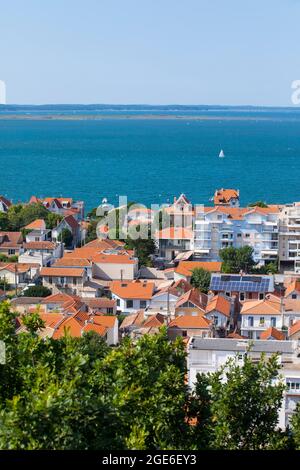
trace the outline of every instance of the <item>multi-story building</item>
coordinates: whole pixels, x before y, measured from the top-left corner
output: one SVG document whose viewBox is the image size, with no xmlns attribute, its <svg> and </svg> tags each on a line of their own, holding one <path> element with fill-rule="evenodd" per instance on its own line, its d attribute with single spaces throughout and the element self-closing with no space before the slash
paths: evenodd
<svg viewBox="0 0 300 470">
<path fill-rule="evenodd" d="M 238 364 L 242 365 L 244 355 L 248 355 L 254 362 L 260 359 L 262 352 L 268 358 L 274 354 L 278 354 L 278 363 L 283 380 L 287 386 L 287 390 L 284 394 L 282 405 L 279 411 L 279 421 L 278 426 L 283 429 L 286 427 L 300 397 L 300 362 L 298 356 L 298 346 L 297 341 L 255 340 L 251 341 L 243 339 L 204 338 L 199 336 L 193 336 L 189 341 L 187 348 L 188 384 L 191 389 L 194 389 L 198 373 L 204 373 L 215 372 L 221 368 L 229 359 L 233 360 L 235 358 Z"/>
<path fill-rule="evenodd" d="M 220 261 L 219 250 L 229 247 L 234 247 L 251 246 L 254 251 L 253 256 L 255 261 L 261 265 L 276 260 L 278 255 L 278 224 L 279 206 L 270 206 L 266 208 L 254 207 L 256 208 L 243 208 L 222 206 L 212 207 L 199 207 L 196 208 L 194 236 L 194 253 L 196 258 L 200 260 L 215 261 Z"/>
<path fill-rule="evenodd" d="M 282 207 L 279 216 L 279 261 L 281 270 L 289 270 L 300 273 L 300 202 L 289 204 Z"/>
</svg>

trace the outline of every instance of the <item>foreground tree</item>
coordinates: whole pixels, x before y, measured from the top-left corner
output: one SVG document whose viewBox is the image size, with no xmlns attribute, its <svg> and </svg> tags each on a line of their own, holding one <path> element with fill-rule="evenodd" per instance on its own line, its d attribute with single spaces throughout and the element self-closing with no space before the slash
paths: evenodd
<svg viewBox="0 0 300 470">
<path fill-rule="evenodd" d="M 202 292 L 207 294 L 209 288 L 211 277 L 211 273 L 202 268 L 196 268 L 192 270 L 191 283 L 192 286 L 198 289 Z"/>
</svg>

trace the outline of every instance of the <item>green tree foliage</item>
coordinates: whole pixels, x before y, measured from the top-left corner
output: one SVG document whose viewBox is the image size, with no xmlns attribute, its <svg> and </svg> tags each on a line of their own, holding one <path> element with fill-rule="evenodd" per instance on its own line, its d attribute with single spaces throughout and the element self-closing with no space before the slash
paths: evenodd
<svg viewBox="0 0 300 470">
<path fill-rule="evenodd" d="M 58 237 L 58 240 L 65 244 L 66 247 L 71 247 L 73 242 L 73 236 L 70 230 L 64 227 Z"/>
<path fill-rule="evenodd" d="M 100 336 L 91 331 L 76 339 L 66 334 L 62 339 L 42 338 L 38 335 L 43 325 L 36 312 L 22 317 L 22 321 L 28 331 L 16 334 L 17 316 L 4 301 L 0 306 L 0 339 L 6 343 L 6 363 L 0 366 L 0 449 L 66 449 L 116 450 L 131 449 L 163 450 L 182 449 L 192 450 L 201 449 L 281 449 L 292 445 L 292 439 L 277 429 L 278 412 L 282 399 L 284 387 L 280 380 L 276 356 L 268 360 L 264 357 L 254 363 L 246 356 L 242 362 L 231 360 L 219 372 L 198 376 L 195 390 L 191 395 L 185 383 L 186 365 L 185 349 L 181 337 L 170 343 L 165 327 L 156 335 L 146 335 L 135 342 L 126 337 L 118 348 L 109 348 Z M 292 423 L 292 433 L 299 448 L 300 422 L 298 409 Z"/>
<path fill-rule="evenodd" d="M 139 260 L 139 266 L 148 266 L 148 267 L 153 265 L 152 260 L 150 256 L 155 253 L 156 248 L 154 240 L 151 237 L 151 230 L 146 223 L 133 228 L 139 237 L 135 239 L 137 237 L 131 238 L 131 230 L 129 230 L 128 236 L 126 240 L 125 248 L 130 249 L 135 251 L 135 254 Z"/>
<path fill-rule="evenodd" d="M 222 261 L 222 272 L 227 273 L 239 273 L 241 270 L 247 273 L 252 272 L 252 271 L 256 264 L 253 258 L 253 248 L 249 246 L 243 246 L 245 247 L 238 248 L 230 247 L 220 250 L 219 254 Z"/>
<path fill-rule="evenodd" d="M 56 227 L 63 218 L 60 214 L 53 213 L 49 211 L 48 212 L 47 216 L 45 220 L 46 224 L 46 228 L 51 230 Z"/>
<path fill-rule="evenodd" d="M 215 373 L 208 375 L 198 374 L 195 392 L 191 401 L 190 410 L 197 418 L 197 424 L 194 429 L 195 438 L 198 442 L 198 448 L 204 443 L 206 448 L 230 450 L 234 449 L 253 450 L 276 448 L 285 448 L 288 444 L 287 435 L 277 429 L 278 421 L 278 411 L 282 402 L 285 387 L 279 376 L 278 356 L 274 355 L 267 360 L 263 355 L 258 362 L 253 362 L 246 354 L 242 364 L 237 359 L 229 360 L 225 366 Z"/>
<path fill-rule="evenodd" d="M 249 204 L 248 207 L 256 207 L 267 208 L 268 206 L 265 202 L 261 201 L 256 201 L 256 202 Z"/>
<path fill-rule="evenodd" d="M 9 221 L 8 214 L 3 212 L 0 212 L 0 230 L 3 231 L 8 231 L 10 230 L 10 226 Z"/>
<path fill-rule="evenodd" d="M 202 268 L 194 268 L 192 271 L 191 282 L 192 286 L 198 289 L 202 292 L 207 294 L 209 288 L 211 277 L 211 273 L 208 271 Z"/>
<path fill-rule="evenodd" d="M 23 295 L 27 297 L 46 297 L 52 294 L 51 290 L 48 288 L 42 285 L 35 285 L 37 286 L 33 286 L 29 287 L 25 290 Z"/>
</svg>

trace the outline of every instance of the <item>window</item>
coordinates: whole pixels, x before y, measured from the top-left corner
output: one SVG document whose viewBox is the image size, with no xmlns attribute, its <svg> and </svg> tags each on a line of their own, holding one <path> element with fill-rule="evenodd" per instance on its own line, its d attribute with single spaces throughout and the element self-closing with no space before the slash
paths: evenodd
<svg viewBox="0 0 300 470">
<path fill-rule="evenodd" d="M 239 232 L 237 235 L 237 238 L 241 238 L 242 236 L 241 232 L 240 234 Z"/>
<path fill-rule="evenodd" d="M 182 336 L 185 337 L 187 336 L 187 331 L 185 330 L 182 331 Z"/>
<path fill-rule="evenodd" d="M 73 277 L 73 285 L 76 285 L 77 283 L 77 278 L 75 277 Z"/>
<path fill-rule="evenodd" d="M 245 233 L 245 238 L 249 238 L 250 236 L 250 234 L 249 233 Z"/>
<path fill-rule="evenodd" d="M 112 314 L 113 312 L 113 308 L 107 308 L 107 312 L 108 314 Z"/>
<path fill-rule="evenodd" d="M 225 295 L 228 297 L 230 297 L 230 292 L 225 292 Z"/>
<path fill-rule="evenodd" d="M 66 278 L 62 277 L 60 279 L 60 284 L 64 284 L 65 279 Z"/>
<path fill-rule="evenodd" d="M 8 252 L 9 255 L 14 255 L 16 250 L 14 249 L 9 249 Z"/>
<path fill-rule="evenodd" d="M 292 299 L 297 299 L 297 294 L 292 294 Z"/>
<path fill-rule="evenodd" d="M 245 300 L 245 293 L 244 292 L 240 292 L 240 300 L 243 301 Z"/>
<path fill-rule="evenodd" d="M 126 307 L 129 308 L 133 308 L 133 300 L 127 300 L 126 303 Z"/>
<path fill-rule="evenodd" d="M 264 298 L 264 293 L 259 293 L 259 300 L 263 300 Z"/>
<path fill-rule="evenodd" d="M 120 299 L 117 299 L 117 306 L 120 307 Z"/>
<path fill-rule="evenodd" d="M 265 321 L 264 317 L 260 317 L 260 318 L 259 322 L 260 326 L 264 326 L 265 322 Z"/>
<path fill-rule="evenodd" d="M 271 325 L 272 327 L 276 327 L 276 317 L 271 317 Z"/>
<path fill-rule="evenodd" d="M 147 304 L 145 300 L 141 300 L 140 303 L 140 307 L 142 308 L 146 308 Z"/>
<path fill-rule="evenodd" d="M 219 320 L 218 316 L 214 316 L 213 319 L 214 317 L 214 323 L 217 327 Z"/>
<path fill-rule="evenodd" d="M 248 319 L 248 326 L 253 327 L 254 319 L 252 316 L 249 316 Z"/>
</svg>

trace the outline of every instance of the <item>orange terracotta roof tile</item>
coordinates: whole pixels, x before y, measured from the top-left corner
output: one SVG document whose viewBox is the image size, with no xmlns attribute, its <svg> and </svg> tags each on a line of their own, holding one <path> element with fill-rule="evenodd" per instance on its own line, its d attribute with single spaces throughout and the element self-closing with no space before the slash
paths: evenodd
<svg viewBox="0 0 300 470">
<path fill-rule="evenodd" d="M 244 302 L 241 310 L 241 314 L 244 315 L 249 315 L 247 314 L 256 315 L 262 315 L 260 314 L 267 315 L 279 315 L 281 310 L 280 300 L 279 299 L 275 301 L 275 297 L 273 296 L 274 300 L 269 300 L 267 299 L 263 300 L 247 301 Z"/>
<path fill-rule="evenodd" d="M 137 299 L 148 300 L 152 298 L 153 292 L 156 285 L 152 282 L 142 282 L 138 280 L 132 281 L 118 281 L 116 280 L 111 282 L 110 288 L 111 292 L 121 298 L 126 299 Z"/>
<path fill-rule="evenodd" d="M 222 263 L 220 262 L 211 262 L 189 261 L 181 261 L 175 269 L 175 272 L 184 276 L 188 277 L 192 275 L 192 270 L 196 268 L 202 268 L 210 272 L 220 272 L 221 270 Z"/>
<path fill-rule="evenodd" d="M 298 280 L 293 280 L 287 287 L 284 296 L 287 297 L 295 291 L 299 292 L 300 294 L 300 281 Z"/>
<path fill-rule="evenodd" d="M 288 331 L 288 335 L 289 337 L 300 331 L 300 320 L 296 321 L 293 325 L 291 325 Z"/>
<path fill-rule="evenodd" d="M 51 268 L 53 267 L 47 268 L 45 267 L 41 269 L 40 274 L 42 276 L 48 276 L 69 277 L 83 277 L 84 273 L 84 269 L 78 268 Z"/>
<path fill-rule="evenodd" d="M 231 304 L 230 300 L 219 294 L 215 296 L 211 299 L 207 305 L 206 309 L 206 313 L 210 313 L 214 311 L 215 311 L 219 312 L 228 317 L 230 317 L 231 308 Z"/>
<path fill-rule="evenodd" d="M 101 263 L 110 264 L 136 264 L 136 260 L 129 257 L 127 253 L 121 254 L 109 254 L 101 253 L 99 254 L 93 255 L 92 259 L 94 263 L 103 264 Z"/>
<path fill-rule="evenodd" d="M 29 224 L 25 226 L 25 229 L 30 230 L 45 230 L 46 226 L 45 221 L 42 219 L 37 219 L 35 220 Z"/>
<path fill-rule="evenodd" d="M 24 243 L 24 245 L 23 245 L 26 250 L 40 250 L 51 249 L 49 250 L 55 249 L 56 245 L 54 242 L 48 241 L 31 241 L 33 242 Z"/>
<path fill-rule="evenodd" d="M 186 292 L 180 297 L 176 303 L 176 308 L 183 306 L 186 303 L 191 303 L 198 308 L 204 312 L 208 299 L 206 294 L 202 293 L 198 290 L 198 289 L 194 288 Z"/>
<path fill-rule="evenodd" d="M 127 327 L 134 326 L 139 327 L 140 325 L 141 327 L 144 322 L 144 310 L 141 310 L 136 313 L 131 315 L 127 315 L 124 319 L 121 325 L 120 324 L 120 329 L 129 328 Z"/>
<path fill-rule="evenodd" d="M 267 340 L 271 338 L 273 338 L 276 340 L 283 340 L 285 339 L 285 335 L 274 327 L 271 327 L 261 333 L 260 335 L 260 339 L 263 340 Z"/>
<path fill-rule="evenodd" d="M 183 329 L 209 329 L 211 322 L 207 319 L 201 315 L 196 316 L 186 315 L 182 315 L 184 316 L 179 316 L 170 322 L 169 327 L 175 327 Z"/>
<path fill-rule="evenodd" d="M 158 313 L 157 314 L 149 316 L 148 318 L 143 325 L 144 328 L 159 327 L 160 327 L 164 324 L 165 318 L 162 314 Z"/>
<path fill-rule="evenodd" d="M 214 204 L 217 205 L 222 204 L 226 204 L 230 203 L 230 200 L 233 199 L 238 199 L 239 197 L 239 193 L 237 190 L 233 189 L 222 189 L 216 191 L 214 197 Z"/>
<path fill-rule="evenodd" d="M 91 262 L 88 259 L 84 258 L 69 258 L 64 256 L 64 257 L 57 260 L 52 266 L 53 267 L 87 267 L 91 266 Z"/>
</svg>

